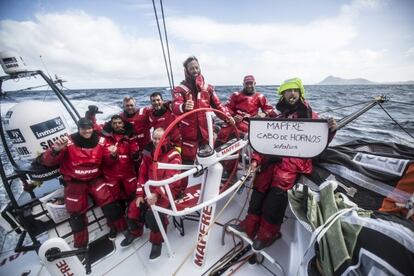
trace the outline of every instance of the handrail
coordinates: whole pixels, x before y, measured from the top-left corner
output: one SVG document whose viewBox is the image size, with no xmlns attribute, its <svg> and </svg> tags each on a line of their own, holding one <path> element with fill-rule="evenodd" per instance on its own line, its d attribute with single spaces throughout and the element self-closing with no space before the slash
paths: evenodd
<svg viewBox="0 0 414 276">
<path fill-rule="evenodd" d="M 161 186 L 165 186 L 171 183 L 184 178 L 193 174 L 201 171 L 207 168 L 202 165 L 195 165 L 194 167 L 186 171 L 179 174 L 175 174 L 175 175 L 169 178 L 162 180 L 148 180 L 144 185 L 144 189 L 146 194 L 149 195 L 150 193 L 150 186 L 160 187 Z M 239 147 L 232 148 L 232 149 L 225 153 L 222 156 L 215 158 L 214 164 L 220 161 L 225 159 L 226 157 L 230 156 L 235 152 L 239 150 L 248 144 L 248 141 L 241 139 L 236 142 L 240 142 Z M 184 165 L 170 165 L 168 169 L 172 169 L 172 166 L 176 166 L 180 168 L 180 167 Z M 160 163 L 164 165 L 166 163 Z"/>
<path fill-rule="evenodd" d="M 213 198 L 202 203 L 201 203 L 189 208 L 185 208 L 184 210 L 178 211 L 176 207 L 175 201 L 170 201 L 172 209 L 174 210 L 164 208 L 153 204 L 152 208 L 168 215 L 175 216 L 182 216 L 203 209 L 204 207 L 216 202 L 225 197 L 236 189 L 241 183 L 245 181 L 245 179 L 249 176 L 249 172 L 244 175 L 236 182 L 230 187 L 226 190 L 217 196 Z M 167 196 L 170 191 L 169 186 L 167 186 Z"/>
</svg>

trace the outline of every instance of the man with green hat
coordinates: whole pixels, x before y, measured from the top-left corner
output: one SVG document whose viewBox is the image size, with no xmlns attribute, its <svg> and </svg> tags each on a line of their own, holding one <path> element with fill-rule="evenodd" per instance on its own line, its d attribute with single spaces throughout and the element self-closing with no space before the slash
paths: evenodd
<svg viewBox="0 0 414 276">
<path fill-rule="evenodd" d="M 281 227 L 288 201 L 287 196 L 287 191 L 294 185 L 298 175 L 302 173 L 309 174 L 312 170 L 312 160 L 308 159 L 289 157 L 276 158 L 269 156 L 261 155 L 254 152 L 251 159 L 251 168 L 254 172 L 260 164 L 261 170 L 255 177 L 253 191 L 250 199 L 248 212 L 246 218 L 237 225 L 232 225 L 232 227 L 239 231 L 244 232 L 253 240 L 253 249 L 260 250 L 271 245 L 273 242 L 281 237 Z M 287 79 L 279 88 L 278 92 L 281 96 L 275 108 L 281 113 L 276 117 L 281 118 L 305 118 L 318 119 L 317 113 L 312 111 L 311 107 L 305 100 L 305 90 L 301 80 L 298 78 Z M 330 140 L 332 139 L 336 128 L 336 123 L 334 119 L 330 118 L 328 124 L 330 131 Z"/>
</svg>

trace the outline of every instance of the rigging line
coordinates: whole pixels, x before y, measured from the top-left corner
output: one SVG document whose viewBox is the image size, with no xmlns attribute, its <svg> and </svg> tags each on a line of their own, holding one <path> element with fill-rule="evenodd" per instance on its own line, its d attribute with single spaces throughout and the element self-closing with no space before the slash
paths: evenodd
<svg viewBox="0 0 414 276">
<path fill-rule="evenodd" d="M 346 106 L 344 106 L 333 109 L 330 108 L 324 111 L 320 112 L 317 112 L 320 114 L 333 111 L 345 108 L 350 107 L 356 106 L 364 104 L 371 102 L 371 100 L 369 101 L 360 102 L 358 103 Z"/>
<path fill-rule="evenodd" d="M 161 32 L 159 23 L 158 18 L 158 16 L 156 8 L 155 2 L 156 1 L 152 0 L 154 11 L 155 17 L 156 19 L 159 36 L 160 41 L 163 54 L 164 61 L 166 69 L 169 85 L 172 91 L 172 85 L 171 81 L 168 67 L 165 52 L 164 45 Z"/>
<path fill-rule="evenodd" d="M 414 103 L 412 103 L 402 102 L 389 100 L 389 102 L 401 104 L 412 105 L 414 105 Z"/>
<path fill-rule="evenodd" d="M 171 54 L 170 54 L 168 38 L 166 26 L 165 21 L 164 12 L 163 7 L 162 0 L 160 0 L 161 9 L 163 22 L 164 28 L 164 36 L 166 41 L 166 45 L 168 56 L 169 66 L 171 77 L 172 88 L 174 88 L 175 85 L 174 84 L 173 72 L 171 62 Z"/>
<path fill-rule="evenodd" d="M 46 90 L 45 94 L 43 98 L 43 102 L 45 102 L 46 98 L 47 95 L 49 91 L 52 92 L 54 91 L 48 89 L 50 89 L 49 85 Z"/>
<path fill-rule="evenodd" d="M 403 127 L 390 115 L 380 103 L 377 104 L 381 107 L 381 108 L 388 116 L 396 125 L 408 135 L 412 138 L 414 139 L 414 136 L 412 135 Z"/>
<path fill-rule="evenodd" d="M 42 63 L 50 79 L 53 81 L 53 80 L 50 74 L 46 65 L 43 60 L 42 55 L 39 56 Z"/>
</svg>

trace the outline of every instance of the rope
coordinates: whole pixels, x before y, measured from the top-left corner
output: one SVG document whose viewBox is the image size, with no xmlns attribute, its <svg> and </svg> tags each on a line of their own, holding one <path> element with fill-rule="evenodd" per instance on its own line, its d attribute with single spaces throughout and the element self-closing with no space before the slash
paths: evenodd
<svg viewBox="0 0 414 276">
<path fill-rule="evenodd" d="M 237 220 L 238 221 L 240 221 L 240 218 L 246 206 L 251 194 L 252 193 L 254 180 L 256 176 L 256 174 L 254 174 L 254 175 L 250 177 L 251 181 L 251 185 L 250 187 L 246 187 L 247 189 L 247 195 L 242 207 L 238 215 Z"/>
<path fill-rule="evenodd" d="M 346 106 L 344 106 L 333 109 L 330 108 L 324 111 L 320 112 L 317 113 L 322 114 L 324 113 L 333 111 L 345 108 L 352 107 L 364 104 L 371 102 L 372 101 L 365 101 L 363 102 L 358 102 L 358 103 Z"/>
<path fill-rule="evenodd" d="M 214 275 L 215 272 L 222 269 L 223 268 L 228 265 L 227 262 L 229 260 L 243 249 L 244 243 L 243 244 L 243 239 L 237 236 L 232 233 L 233 242 L 236 249 L 237 246 L 235 238 L 237 237 L 242 242 L 241 246 L 243 247 L 238 250 L 234 250 L 233 254 L 227 256 L 223 256 L 221 260 L 221 264 L 215 267 L 213 267 L 209 275 Z M 222 235 L 222 245 L 224 245 L 224 236 L 227 231 L 226 230 L 227 225 L 228 225 L 234 222 L 235 223 L 240 223 L 240 218 L 246 206 L 247 202 L 249 199 L 252 188 L 250 187 L 245 186 L 246 190 L 247 196 L 241 209 L 239 214 L 238 214 L 237 218 L 231 220 L 227 222 L 223 225 L 224 227 Z M 248 176 L 242 185 L 247 181 L 251 181 L 252 184 L 253 182 L 255 177 L 255 173 L 253 176 Z M 240 260 L 234 264 L 232 265 L 234 265 L 242 261 L 243 260 Z"/>
<path fill-rule="evenodd" d="M 52 78 L 49 72 L 47 67 L 46 66 L 46 65 L 43 60 L 42 56 L 40 55 L 39 57 L 48 75 L 51 80 L 52 80 Z"/>
<path fill-rule="evenodd" d="M 160 0 L 161 10 L 163 22 L 164 30 L 164 36 L 166 41 L 166 45 L 168 56 L 169 66 L 171 78 L 172 88 L 174 88 L 175 87 L 174 82 L 172 67 L 171 62 L 171 57 L 169 49 L 169 45 L 167 31 L 165 21 L 164 12 L 163 7 L 162 0 Z"/>
<path fill-rule="evenodd" d="M 205 275 L 207 272 L 209 276 L 216 275 L 221 275 L 216 273 L 222 269 L 223 268 L 224 268 L 233 257 L 238 254 L 242 251 L 244 247 L 244 243 L 242 239 L 239 240 L 241 241 L 237 244 L 219 260 L 209 269 L 211 270 L 206 272 L 202 275 Z"/>
<path fill-rule="evenodd" d="M 233 193 L 226 203 L 214 219 L 207 229 L 204 234 L 202 234 L 200 238 L 202 238 L 207 234 L 208 234 L 210 230 L 217 220 L 219 219 L 223 212 L 227 207 L 233 199 L 234 197 L 245 182 L 247 179 L 247 177 L 246 177 L 243 182 L 241 182 L 237 188 Z M 177 275 L 177 274 L 184 264 L 189 257 L 190 257 L 197 246 L 197 242 L 191 249 L 184 259 L 180 264 L 176 270 L 173 274 L 173 275 Z M 248 170 L 249 174 L 250 174 L 250 169 Z"/>
<path fill-rule="evenodd" d="M 166 69 L 169 85 L 172 91 L 172 81 L 170 75 L 169 69 L 167 63 L 163 40 L 159 23 L 157 11 L 156 7 L 155 2 L 156 1 L 152 0 L 153 5 L 154 13 L 156 19 L 158 31 L 160 41 L 163 54 L 164 61 Z M 161 3 L 162 0 L 160 0 Z"/>
<path fill-rule="evenodd" d="M 408 135 L 412 138 L 414 139 L 414 136 L 412 135 L 403 127 L 390 115 L 380 103 L 377 104 L 381 107 L 381 108 L 388 116 L 396 125 Z"/>
<path fill-rule="evenodd" d="M 392 101 L 390 100 L 389 102 L 401 104 L 412 105 L 414 106 L 414 103 L 401 102 L 397 101 Z"/>
</svg>

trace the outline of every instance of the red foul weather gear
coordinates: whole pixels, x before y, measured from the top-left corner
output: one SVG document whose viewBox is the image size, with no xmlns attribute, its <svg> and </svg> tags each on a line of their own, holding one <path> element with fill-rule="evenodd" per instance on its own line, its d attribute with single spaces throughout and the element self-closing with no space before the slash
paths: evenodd
<svg viewBox="0 0 414 276">
<path fill-rule="evenodd" d="M 135 194 L 137 179 L 136 175 L 134 159 L 138 158 L 139 154 L 139 149 L 137 139 L 134 137 L 130 137 L 124 134 L 117 134 L 113 132 L 104 134 L 105 139 L 105 143 L 102 168 L 104 176 L 106 181 L 114 185 L 113 193 L 118 196 L 119 199 L 127 199 L 133 197 Z M 109 152 L 108 148 L 113 145 L 117 147 L 117 152 L 115 156 Z"/>
<path fill-rule="evenodd" d="M 190 81 L 184 81 L 173 89 L 173 112 L 178 116 L 183 114 L 186 112 L 184 108 L 186 101 L 190 100 L 194 101 L 194 109 L 203 108 L 213 108 L 223 112 L 230 117 L 230 114 L 225 106 L 222 105 L 213 87 L 205 82 L 203 76 L 200 74 L 195 81 L 195 85 L 191 85 Z M 180 123 L 180 130 L 182 141 L 182 152 L 183 160 L 190 161 L 194 161 L 199 144 L 206 144 L 208 140 L 208 134 L 206 116 L 204 112 L 197 112 L 183 119 Z M 226 120 L 222 115 L 218 115 L 221 119 Z"/>
<path fill-rule="evenodd" d="M 64 193 L 66 208 L 71 217 L 70 221 L 70 225 L 74 234 L 74 241 L 75 247 L 83 247 L 87 245 L 88 241 L 88 236 L 86 212 L 88 208 L 88 194 L 92 197 L 97 205 L 103 208 L 107 206 L 111 207 L 116 199 L 111 192 L 109 186 L 105 183 L 101 177 L 101 164 L 103 156 L 105 138 L 99 137 L 97 133 L 93 132 L 92 137 L 88 139 L 81 137 L 79 133 L 72 134 L 69 138 L 67 146 L 56 153 L 53 148 L 48 149 L 42 156 L 42 163 L 46 166 L 51 166 L 60 165 L 59 169 L 65 183 Z M 118 231 L 122 231 L 125 227 L 125 221 L 119 213 L 111 212 L 111 219 L 104 213 L 108 220 L 108 224 L 117 228 Z"/>
<path fill-rule="evenodd" d="M 137 137 L 138 144 L 140 149 L 142 149 L 149 143 L 151 138 L 150 135 L 150 129 L 148 115 L 148 108 L 144 107 L 137 110 L 134 114 L 130 115 L 125 113 L 125 112 L 120 113 L 120 115 L 124 121 L 126 121 L 132 124 L 133 126 L 134 133 Z"/>
<path fill-rule="evenodd" d="M 168 101 L 164 102 L 164 107 L 160 110 L 148 109 L 148 115 L 150 127 L 154 127 L 154 130 L 158 128 L 162 128 L 166 130 L 176 118 L 176 116 L 172 111 L 172 102 Z M 180 134 L 178 126 L 175 126 L 171 131 L 169 134 L 170 140 L 174 145 L 180 145 L 181 140 L 180 138 Z"/>
<path fill-rule="evenodd" d="M 155 244 L 160 244 L 163 240 L 157 225 L 152 211 L 146 203 L 142 204 L 137 208 L 135 200 L 130 203 L 127 216 L 129 221 L 130 220 L 138 222 L 143 216 L 142 212 L 146 209 L 144 216 L 145 216 L 145 221 L 151 230 L 150 241 Z M 155 149 L 153 144 L 151 143 L 144 149 L 142 162 L 139 171 L 139 179 L 136 193 L 137 197 L 145 197 L 144 190 L 144 185 L 148 180 L 153 179 L 153 156 Z M 158 159 L 158 162 L 172 164 L 182 164 L 181 156 L 175 148 L 165 145 L 163 147 Z M 164 186 L 157 188 L 152 188 L 150 192 L 157 194 L 158 198 L 156 205 L 161 207 L 168 208 L 170 205 Z M 158 181 L 172 177 L 179 172 L 176 170 L 159 169 L 156 171 Z M 173 198 L 176 198 L 183 188 L 181 180 L 169 184 Z M 134 229 L 130 229 L 131 234 L 138 236 L 142 235 L 142 229 L 143 225 L 142 222 L 135 224 L 139 226 Z M 165 216 L 161 215 L 164 227 L 166 229 L 168 221 Z"/>
</svg>

